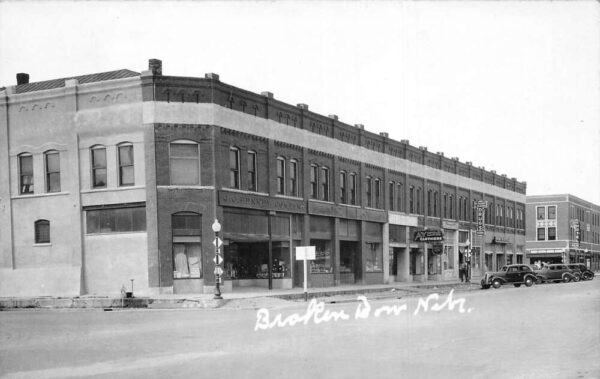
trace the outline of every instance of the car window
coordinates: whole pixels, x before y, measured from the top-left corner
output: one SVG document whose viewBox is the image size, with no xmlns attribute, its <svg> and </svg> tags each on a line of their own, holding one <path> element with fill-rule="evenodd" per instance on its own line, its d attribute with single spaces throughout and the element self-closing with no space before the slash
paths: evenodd
<svg viewBox="0 0 600 379">
<path fill-rule="evenodd" d="M 522 266 L 521 269 L 523 271 L 531 271 L 531 268 L 528 266 Z"/>
<path fill-rule="evenodd" d="M 509 270 L 509 272 L 516 272 L 517 270 L 517 268 L 515 267 L 510 267 Z"/>
<path fill-rule="evenodd" d="M 507 271 L 508 267 L 507 266 L 503 266 L 501 269 L 501 271 Z"/>
</svg>

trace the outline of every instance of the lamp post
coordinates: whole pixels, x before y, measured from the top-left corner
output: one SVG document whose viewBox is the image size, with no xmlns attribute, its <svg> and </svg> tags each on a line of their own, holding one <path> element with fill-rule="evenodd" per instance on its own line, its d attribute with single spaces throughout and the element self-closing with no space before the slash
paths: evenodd
<svg viewBox="0 0 600 379">
<path fill-rule="evenodd" d="M 467 238 L 466 243 L 465 255 L 464 256 L 466 263 L 467 268 L 466 277 L 466 282 L 470 284 L 470 277 L 471 255 L 470 242 Z"/>
<path fill-rule="evenodd" d="M 215 264 L 215 268 L 214 272 L 215 276 L 215 286 L 214 299 L 222 299 L 220 288 L 220 276 L 223 271 L 220 265 L 223 260 L 219 254 L 219 250 L 222 242 L 219 238 L 219 233 L 221 229 L 221 225 L 216 218 L 212 225 L 212 229 L 215 234 L 215 238 L 214 242 L 215 248 L 215 256 L 214 260 Z"/>
</svg>

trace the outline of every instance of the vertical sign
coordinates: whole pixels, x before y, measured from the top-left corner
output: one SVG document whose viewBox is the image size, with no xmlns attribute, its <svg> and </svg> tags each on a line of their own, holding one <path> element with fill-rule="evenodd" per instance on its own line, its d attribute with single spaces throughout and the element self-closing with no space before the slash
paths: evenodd
<svg viewBox="0 0 600 379">
<path fill-rule="evenodd" d="M 570 245 L 574 248 L 579 248 L 581 240 L 580 222 L 578 219 L 575 219 L 571 220 L 571 226 L 573 227 L 575 236 L 575 241 Z"/>
<path fill-rule="evenodd" d="M 479 235 L 484 235 L 485 231 L 485 213 L 487 205 L 487 202 L 483 201 L 476 201 L 475 206 L 476 204 L 477 215 L 476 234 Z"/>
</svg>

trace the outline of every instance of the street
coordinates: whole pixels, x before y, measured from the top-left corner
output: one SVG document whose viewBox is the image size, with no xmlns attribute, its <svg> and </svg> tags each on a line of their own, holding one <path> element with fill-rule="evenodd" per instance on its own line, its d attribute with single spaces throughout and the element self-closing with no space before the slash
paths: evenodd
<svg viewBox="0 0 600 379">
<path fill-rule="evenodd" d="M 0 312 L 0 374 L 7 378 L 115 377 L 122 378 L 232 377 L 241 378 L 487 378 L 600 378 L 600 279 L 576 283 L 535 285 L 531 288 L 506 286 L 499 289 L 479 290 L 408 297 L 358 301 L 334 304 L 317 302 L 287 302 L 282 305 L 263 309 L 225 309 L 131 310 L 105 312 L 96 310 L 14 311 Z"/>
</svg>

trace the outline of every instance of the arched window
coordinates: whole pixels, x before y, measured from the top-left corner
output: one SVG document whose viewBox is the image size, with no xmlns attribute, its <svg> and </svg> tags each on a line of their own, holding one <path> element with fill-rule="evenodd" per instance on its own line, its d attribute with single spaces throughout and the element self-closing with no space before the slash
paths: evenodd
<svg viewBox="0 0 600 379">
<path fill-rule="evenodd" d="M 321 191 L 322 189 L 321 197 L 322 195 L 321 200 L 325 201 L 329 201 L 329 182 L 330 184 L 329 175 L 329 168 L 325 167 L 321 167 L 321 174 L 320 178 L 321 182 Z"/>
<path fill-rule="evenodd" d="M 60 156 L 58 151 L 53 150 L 48 152 L 44 153 L 45 168 L 46 188 L 46 192 L 61 192 L 60 173 Z"/>
<path fill-rule="evenodd" d="M 132 186 L 135 184 L 134 171 L 134 161 L 133 144 L 129 143 L 123 143 L 118 145 L 117 149 L 118 151 L 119 180 L 119 186 Z"/>
<path fill-rule="evenodd" d="M 311 164 L 310 169 L 310 178 L 311 192 L 310 196 L 313 200 L 318 198 L 318 166 L 314 164 Z"/>
<path fill-rule="evenodd" d="M 285 158 L 280 156 L 281 157 L 277 157 L 276 171 L 277 179 L 277 194 L 284 195 L 285 195 L 286 168 L 286 162 Z"/>
<path fill-rule="evenodd" d="M 200 168 L 199 155 L 199 147 L 196 142 L 185 140 L 178 140 L 170 143 L 169 153 L 170 165 L 170 185 L 199 185 L 200 181 L 199 168 Z"/>
<path fill-rule="evenodd" d="M 247 165 L 248 173 L 247 180 L 248 178 L 247 186 L 248 191 L 257 191 L 257 153 L 253 151 L 248 151 L 247 158 Z"/>
<path fill-rule="evenodd" d="M 91 156 L 92 180 L 92 188 L 106 188 L 107 184 L 107 175 L 106 152 L 106 147 L 98 145 L 91 148 L 90 154 Z"/>
<path fill-rule="evenodd" d="M 379 178 L 376 178 L 374 181 L 374 194 L 375 204 L 375 208 L 381 208 L 381 182 Z"/>
<path fill-rule="evenodd" d="M 34 222 L 35 236 L 35 243 L 37 244 L 46 243 L 50 243 L 50 224 L 48 220 L 38 220 Z"/>
<path fill-rule="evenodd" d="M 299 196 L 298 183 L 298 161 L 294 159 L 290 159 L 289 172 L 289 195 L 292 196 Z"/>
<path fill-rule="evenodd" d="M 33 169 L 33 156 L 28 153 L 23 153 L 18 156 L 19 167 L 19 194 L 34 194 Z"/>
<path fill-rule="evenodd" d="M 433 196 L 433 215 L 434 217 L 438 217 L 439 216 L 438 211 L 439 192 L 435 191 Z"/>
<path fill-rule="evenodd" d="M 230 188 L 240 189 L 240 150 L 236 147 L 230 147 L 229 152 L 230 181 Z"/>
<path fill-rule="evenodd" d="M 367 176 L 366 179 L 365 187 L 366 201 L 367 202 L 366 206 L 368 207 L 372 207 L 372 178 L 369 176 Z"/>
<path fill-rule="evenodd" d="M 357 186 L 356 177 L 356 173 L 351 173 L 349 177 L 349 182 L 350 200 L 350 204 L 352 205 L 356 205 L 357 203 L 356 198 L 357 200 L 356 192 Z"/>
<path fill-rule="evenodd" d="M 339 200 L 341 204 L 346 204 L 347 202 L 347 192 L 346 181 L 347 175 L 345 171 L 340 171 L 339 181 L 340 181 L 339 185 L 340 191 L 340 196 Z"/>
</svg>

